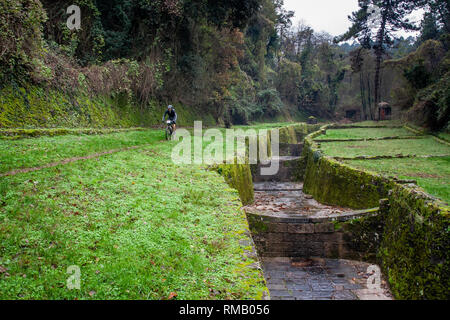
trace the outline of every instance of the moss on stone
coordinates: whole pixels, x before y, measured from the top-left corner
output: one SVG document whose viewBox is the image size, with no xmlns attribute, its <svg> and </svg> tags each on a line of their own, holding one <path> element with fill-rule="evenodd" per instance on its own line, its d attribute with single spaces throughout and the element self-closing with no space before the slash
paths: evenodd
<svg viewBox="0 0 450 320">
<path fill-rule="evenodd" d="M 387 197 L 389 191 L 395 183 L 381 176 L 371 172 L 354 169 L 322 154 L 312 139 L 319 134 L 315 133 L 307 137 L 305 140 L 302 157 L 306 163 L 304 186 L 304 191 L 312 196 L 320 202 L 333 205 L 338 205 L 356 209 L 361 209 L 377 207 L 380 199 Z"/>
<path fill-rule="evenodd" d="M 56 128 L 52 129 L 0 129 L 0 139 L 12 139 L 10 140 L 25 138 L 31 138 L 43 136 L 47 136 L 54 137 L 52 136 L 71 135 L 89 135 L 106 134 L 119 132 L 130 131 L 138 131 L 147 130 L 144 128 L 134 128 L 118 129 L 120 128 L 112 129 L 84 128 L 76 129 L 68 128 Z"/>
<path fill-rule="evenodd" d="M 389 196 L 389 206 L 384 208 L 383 213 L 386 225 L 384 231 L 379 255 L 382 261 L 382 266 L 389 280 L 392 291 L 398 299 L 448 299 L 450 295 L 450 217 L 448 208 L 442 207 L 440 203 L 434 201 L 418 189 L 404 186 L 396 186 Z"/>
<path fill-rule="evenodd" d="M 383 216 L 377 212 L 377 214 L 372 214 L 368 213 L 367 216 L 341 223 L 338 226 L 344 234 L 344 239 L 349 245 L 351 252 L 355 253 L 354 259 L 362 260 L 373 263 L 379 263 L 377 256 L 380 247 L 382 232 L 383 234 L 384 225 Z"/>
<path fill-rule="evenodd" d="M 296 144 L 301 143 L 308 134 L 313 132 L 319 129 L 321 125 L 312 125 L 304 123 L 299 123 L 292 125 L 279 128 L 275 129 L 279 131 L 279 143 L 288 144 Z"/>
<path fill-rule="evenodd" d="M 247 214 L 247 218 L 253 235 L 257 235 L 259 234 L 268 232 L 269 228 L 267 223 L 263 221 L 263 220 L 260 216 L 252 214 Z"/>
<path fill-rule="evenodd" d="M 306 138 L 302 156 L 307 164 L 305 176 L 304 190 L 321 202 L 355 208 L 361 208 L 375 206 L 380 202 L 380 214 L 342 223 L 335 223 L 335 230 L 343 231 L 347 241 L 351 243 L 354 251 L 365 253 L 361 259 L 380 263 L 389 281 L 393 293 L 397 299 L 448 299 L 450 295 L 450 217 L 449 208 L 417 188 L 398 184 L 371 172 L 359 170 L 349 167 L 331 158 L 318 154 L 319 150 L 313 139 L 325 132 L 326 126 Z"/>
<path fill-rule="evenodd" d="M 254 190 L 252 176 L 251 172 L 250 165 L 247 163 L 240 164 L 236 159 L 234 164 L 221 164 L 216 167 L 217 172 L 223 176 L 225 180 L 232 188 L 236 189 L 239 193 L 240 198 L 243 204 L 246 205 L 253 203 L 254 199 Z"/>
<path fill-rule="evenodd" d="M 69 95 L 59 91 L 37 86 L 30 85 L 19 88 L 7 87 L 0 90 L 0 128 L 122 128 L 151 126 L 159 123 L 166 106 L 160 105 L 153 101 L 146 106 L 142 106 L 132 98 L 125 94 L 117 94 L 109 96 L 97 96 L 93 97 L 82 91 Z M 191 126 L 195 120 L 203 120 L 205 126 L 214 125 L 215 121 L 212 117 L 190 107 L 174 104 L 179 116 L 179 124 L 183 126 Z"/>
</svg>

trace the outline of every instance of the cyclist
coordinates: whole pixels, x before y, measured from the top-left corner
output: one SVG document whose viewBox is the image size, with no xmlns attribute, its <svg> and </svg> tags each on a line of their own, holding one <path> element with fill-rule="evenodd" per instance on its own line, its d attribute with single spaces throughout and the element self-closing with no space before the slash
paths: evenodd
<svg viewBox="0 0 450 320">
<path fill-rule="evenodd" d="M 167 110 L 166 110 L 164 114 L 162 122 L 163 121 L 164 123 L 167 115 L 169 119 L 171 122 L 172 120 L 173 133 L 175 133 L 176 129 L 177 114 L 173 106 L 171 105 L 169 105 Z"/>
</svg>

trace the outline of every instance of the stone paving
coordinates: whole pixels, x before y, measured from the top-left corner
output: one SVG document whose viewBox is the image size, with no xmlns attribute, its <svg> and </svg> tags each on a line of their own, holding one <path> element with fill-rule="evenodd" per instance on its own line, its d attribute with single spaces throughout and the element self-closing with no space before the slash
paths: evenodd
<svg viewBox="0 0 450 320">
<path fill-rule="evenodd" d="M 262 258 L 262 263 L 265 275 L 272 300 L 392 300 L 391 296 L 385 282 L 383 280 L 379 289 L 368 289 L 367 284 L 367 280 L 370 275 L 366 273 L 370 264 L 366 263 L 346 260 L 339 260 L 315 258 L 307 258 L 303 259 L 295 258 Z"/>
<path fill-rule="evenodd" d="M 251 210 L 263 213 L 278 213 L 309 216 L 322 217 L 326 217 L 331 215 L 340 214 L 353 211 L 349 209 L 324 205 L 318 202 L 310 196 L 303 193 L 303 183 L 289 183 L 263 182 L 263 183 L 254 183 L 255 193 L 255 202 L 250 206 L 246 207 L 246 210 Z"/>
<path fill-rule="evenodd" d="M 272 300 L 392 300 L 386 281 L 381 281 L 381 286 L 377 289 L 368 289 L 368 280 L 371 275 L 367 273 L 370 264 L 363 262 L 338 259 L 330 259 L 307 257 L 297 258 L 279 257 L 271 257 L 267 252 L 261 258 L 265 276 Z M 253 205 L 244 208 L 247 213 L 255 213 L 270 217 L 290 220 L 297 219 L 314 219 L 319 220 L 340 217 L 351 216 L 357 213 L 349 209 L 324 205 L 318 202 L 310 196 L 303 193 L 303 184 L 299 183 L 280 181 L 254 182 L 255 194 L 255 201 Z M 301 253 L 301 244 L 297 251 Z"/>
</svg>

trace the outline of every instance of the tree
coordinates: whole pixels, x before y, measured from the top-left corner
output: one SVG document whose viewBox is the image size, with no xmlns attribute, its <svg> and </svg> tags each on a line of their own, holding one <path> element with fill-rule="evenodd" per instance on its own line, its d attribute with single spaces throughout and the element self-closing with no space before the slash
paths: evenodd
<svg viewBox="0 0 450 320">
<path fill-rule="evenodd" d="M 423 19 L 421 23 L 421 33 L 418 39 L 418 44 L 420 44 L 428 40 L 436 40 L 440 37 L 440 32 L 436 15 L 432 12 L 426 12 Z"/>
<path fill-rule="evenodd" d="M 36 0 L 0 0 L 0 88 L 8 80 L 24 78 L 31 71 L 40 71 L 39 69 L 46 68 L 40 58 L 43 48 L 41 24 L 46 20 L 46 15 L 40 2 Z"/>
<path fill-rule="evenodd" d="M 441 24 L 445 30 L 445 32 L 450 33 L 450 1 L 448 0 L 424 0 L 422 4 L 427 5 L 431 12 L 435 13 L 439 22 L 439 24 Z"/>
<path fill-rule="evenodd" d="M 392 46 L 393 40 L 393 32 L 401 30 L 418 30 L 418 28 L 409 21 L 407 16 L 419 7 L 423 6 L 423 2 L 414 0 L 359 0 L 359 10 L 353 13 L 349 20 L 353 23 L 349 30 L 343 35 L 335 39 L 335 43 L 349 40 L 353 38 L 358 40 L 364 48 L 372 49 L 375 54 L 375 76 L 374 101 L 376 106 L 380 102 L 381 72 L 381 65 L 386 47 Z"/>
</svg>

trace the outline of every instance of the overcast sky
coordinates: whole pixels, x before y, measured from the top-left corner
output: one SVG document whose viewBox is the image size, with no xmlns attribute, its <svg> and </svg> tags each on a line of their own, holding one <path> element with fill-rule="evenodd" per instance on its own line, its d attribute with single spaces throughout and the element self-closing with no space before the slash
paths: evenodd
<svg viewBox="0 0 450 320">
<path fill-rule="evenodd" d="M 303 20 L 306 24 L 311 26 L 317 32 L 325 31 L 335 36 L 345 33 L 347 31 L 351 24 L 347 17 L 354 11 L 358 10 L 358 0 L 284 0 L 284 5 L 285 9 L 295 11 L 295 16 L 293 19 L 293 25 L 296 26 L 300 20 Z M 419 21 L 423 13 L 415 13 L 413 16 L 414 21 Z M 402 35 L 415 35 L 414 33 L 410 34 L 402 33 Z"/>
</svg>

